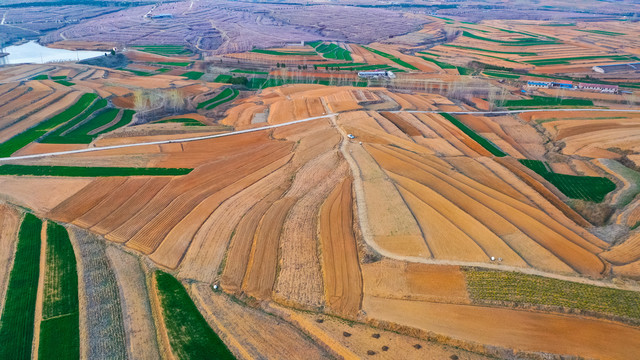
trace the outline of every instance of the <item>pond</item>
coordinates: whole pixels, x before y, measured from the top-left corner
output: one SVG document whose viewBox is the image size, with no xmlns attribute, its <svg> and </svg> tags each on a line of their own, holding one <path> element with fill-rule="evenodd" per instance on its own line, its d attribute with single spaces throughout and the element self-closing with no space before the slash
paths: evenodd
<svg viewBox="0 0 640 360">
<path fill-rule="evenodd" d="M 0 57 L 0 65 L 11 64 L 34 63 L 40 64 L 52 62 L 72 61 L 76 61 L 99 56 L 103 56 L 105 52 L 95 51 L 75 51 L 45 47 L 34 41 L 32 41 L 19 45 L 6 47 L 0 52 L 9 53 L 9 56 Z"/>
</svg>

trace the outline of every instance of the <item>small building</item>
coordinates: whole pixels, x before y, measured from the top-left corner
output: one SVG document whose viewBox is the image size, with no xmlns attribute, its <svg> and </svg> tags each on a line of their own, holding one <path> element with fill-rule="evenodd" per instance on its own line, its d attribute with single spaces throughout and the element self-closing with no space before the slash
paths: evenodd
<svg viewBox="0 0 640 360">
<path fill-rule="evenodd" d="M 531 87 L 544 88 L 550 88 L 552 84 L 552 82 L 540 81 L 529 80 L 528 82 L 527 80 L 527 86 Z"/>
<path fill-rule="evenodd" d="M 578 88 L 582 90 L 594 91 L 598 91 L 602 93 L 616 93 L 620 90 L 619 89 L 618 85 L 595 84 L 590 83 L 579 83 Z"/>
<path fill-rule="evenodd" d="M 358 76 L 362 78 L 378 79 L 379 78 L 387 78 L 392 79 L 396 77 L 394 73 L 391 71 L 360 71 L 362 72 L 358 72 Z"/>
<path fill-rule="evenodd" d="M 592 66 L 592 70 L 599 73 L 609 73 L 627 71 L 636 71 L 640 70 L 640 61 L 635 63 L 617 64 L 606 65 L 602 65 Z"/>
<path fill-rule="evenodd" d="M 573 89 L 574 87 L 572 82 L 568 81 L 555 81 L 551 83 L 551 87 L 555 88 L 568 89 Z"/>
</svg>

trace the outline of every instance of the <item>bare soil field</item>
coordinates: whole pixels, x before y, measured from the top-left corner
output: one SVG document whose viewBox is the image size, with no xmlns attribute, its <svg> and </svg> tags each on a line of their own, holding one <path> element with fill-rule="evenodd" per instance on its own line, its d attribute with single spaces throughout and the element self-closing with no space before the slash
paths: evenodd
<svg viewBox="0 0 640 360">
<path fill-rule="evenodd" d="M 634 327 L 612 322 L 569 315 L 561 315 L 542 313 L 531 311 L 452 304 L 444 304 L 407 300 L 386 299 L 365 295 L 363 306 L 369 316 L 375 319 L 407 326 L 446 337 L 452 340 L 463 340 L 477 345 L 484 344 L 531 352 L 544 352 L 605 359 L 634 359 L 640 348 L 640 341 L 632 340 L 640 338 L 640 330 Z M 504 331 L 505 326 L 509 326 L 509 332 Z"/>
<path fill-rule="evenodd" d="M 13 260 L 20 223 L 22 217 L 20 213 L 6 204 L 0 204 L 0 288 L 0 308 L 4 308 L 5 296 L 10 273 L 12 268 Z"/>
</svg>

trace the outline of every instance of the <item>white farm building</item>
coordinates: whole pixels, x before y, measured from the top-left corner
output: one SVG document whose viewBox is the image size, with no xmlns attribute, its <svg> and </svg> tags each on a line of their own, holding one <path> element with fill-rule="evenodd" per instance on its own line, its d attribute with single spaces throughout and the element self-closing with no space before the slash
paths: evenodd
<svg viewBox="0 0 640 360">
<path fill-rule="evenodd" d="M 362 78 L 371 78 L 375 79 L 382 78 L 387 78 L 392 79 L 396 77 L 394 73 L 391 71 L 360 71 L 362 72 L 358 72 L 358 76 Z"/>
</svg>

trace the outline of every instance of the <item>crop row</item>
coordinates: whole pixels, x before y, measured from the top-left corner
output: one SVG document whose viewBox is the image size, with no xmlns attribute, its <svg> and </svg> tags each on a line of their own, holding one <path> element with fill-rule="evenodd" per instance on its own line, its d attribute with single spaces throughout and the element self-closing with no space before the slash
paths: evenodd
<svg viewBox="0 0 640 360">
<path fill-rule="evenodd" d="M 478 134 L 453 116 L 447 113 L 440 113 L 444 118 L 448 120 L 452 123 L 472 139 L 478 143 L 488 151 L 495 156 L 502 157 L 507 155 L 497 146 L 488 140 Z"/>
<path fill-rule="evenodd" d="M 16 165 L 9 164 L 0 166 L 0 175 L 21 175 L 44 176 L 77 177 L 98 177 L 121 176 L 177 176 L 189 174 L 193 169 L 185 168 L 143 168 L 121 167 L 84 167 L 60 166 Z"/>
<path fill-rule="evenodd" d="M 527 63 L 538 66 L 551 65 L 569 64 L 571 61 L 584 60 L 607 59 L 613 61 L 626 61 L 630 62 L 637 61 L 637 58 L 624 55 L 602 55 L 600 56 L 581 56 L 577 57 L 557 58 L 534 60 L 524 61 Z"/>
<path fill-rule="evenodd" d="M 371 52 L 372 52 L 383 57 L 387 58 L 400 65 L 406 68 L 408 68 L 414 70 L 418 70 L 416 67 L 392 55 L 372 48 L 364 46 L 361 46 L 364 48 Z"/>
<path fill-rule="evenodd" d="M 503 51 L 493 50 L 481 48 L 464 46 L 451 44 L 444 44 L 441 46 L 444 46 L 462 49 L 476 51 L 493 53 L 502 54 L 506 54 L 524 56 L 537 56 L 537 53 L 533 52 L 517 52 Z"/>
<path fill-rule="evenodd" d="M 542 305 L 581 310 L 640 320 L 640 293 L 632 291 L 603 287 L 513 272 L 489 270 L 473 268 L 464 268 L 464 272 L 470 297 L 475 302 L 503 302 L 520 305 Z"/>
<path fill-rule="evenodd" d="M 295 56 L 311 56 L 316 55 L 318 54 L 314 51 L 278 51 L 272 50 L 256 49 L 252 49 L 251 52 L 270 55 Z"/>
<path fill-rule="evenodd" d="M 180 123 L 186 126 L 204 126 L 206 125 L 197 120 L 189 118 L 177 118 L 173 119 L 170 119 L 158 121 L 155 123 Z"/>
<path fill-rule="evenodd" d="M 248 81 L 247 87 L 251 89 L 262 89 L 270 87 L 281 86 L 287 84 L 317 84 L 331 86 L 347 86 L 366 87 L 369 83 L 366 81 L 357 81 L 337 79 L 330 79 L 322 78 L 324 79 L 307 78 L 297 79 L 291 78 L 287 79 L 273 78 L 268 79 L 264 78 L 253 78 Z"/>
<path fill-rule="evenodd" d="M 540 175 L 552 184 L 565 195 L 570 198 L 596 202 L 602 202 L 608 193 L 616 189 L 615 183 L 609 179 L 605 177 L 577 176 L 573 175 L 559 174 L 553 172 L 549 170 L 544 162 L 538 160 L 520 159 L 521 163 Z"/>
<path fill-rule="evenodd" d="M 522 38 L 515 40 L 501 40 L 489 38 L 481 36 L 471 33 L 467 31 L 463 31 L 463 36 L 478 40 L 487 41 L 509 46 L 532 46 L 547 45 L 560 44 L 557 40 L 548 39 L 544 40 L 534 37 L 526 38 Z"/>
<path fill-rule="evenodd" d="M 214 331 L 213 331 L 197 308 L 180 282 L 171 275 L 159 270 L 154 273 L 162 313 L 172 351 L 176 358 L 183 359 L 234 359 L 234 357 Z"/>
<path fill-rule="evenodd" d="M 49 119 L 44 121 L 33 127 L 11 138 L 0 145 L 0 156 L 7 157 L 45 134 L 56 127 L 74 118 L 87 109 L 97 97 L 97 95 L 90 93 L 86 93 L 73 105 Z"/>
<path fill-rule="evenodd" d="M 17 248 L 14 259 L 13 267 L 11 271 L 0 326 L 0 359 L 13 359 L 18 360 L 31 358 L 34 327 L 35 311 L 39 278 L 39 270 L 41 246 L 41 235 L 42 221 L 28 212 L 22 222 L 19 232 Z"/>
<path fill-rule="evenodd" d="M 68 231 L 62 226 L 53 222 L 49 222 L 47 227 L 46 266 L 44 281 L 42 309 L 42 321 L 40 327 L 39 359 L 79 359 L 79 313 L 78 290 L 78 278 L 74 251 L 70 241 Z"/>
<path fill-rule="evenodd" d="M 193 80 L 197 80 L 201 78 L 204 74 L 203 72 L 195 71 L 190 71 L 182 74 L 181 76 L 187 77 L 189 79 Z"/>
<path fill-rule="evenodd" d="M 177 45 L 156 45 L 152 46 L 132 46 L 135 50 L 166 56 L 189 56 L 193 54 L 190 50 L 187 49 L 183 46 Z"/>
<path fill-rule="evenodd" d="M 332 43 L 328 44 L 325 44 L 321 42 L 308 43 L 315 48 L 316 52 L 320 53 L 324 58 L 332 59 L 349 61 L 353 61 L 351 54 L 348 50 L 342 48 L 337 45 Z"/>
<path fill-rule="evenodd" d="M 536 96 L 531 96 L 531 99 L 506 100 L 502 105 L 510 109 L 514 108 L 539 107 L 564 106 L 593 106 L 593 101 L 588 99 L 565 99 L 552 97 Z"/>
<path fill-rule="evenodd" d="M 234 99 L 238 96 L 239 92 L 237 89 L 230 88 L 226 88 L 221 92 L 213 98 L 205 101 L 198 104 L 196 108 L 199 109 L 204 107 L 208 110 L 212 109 L 221 104 L 230 101 Z"/>
<path fill-rule="evenodd" d="M 93 103 L 91 107 L 80 115 L 69 121 L 63 125 L 58 127 L 54 130 L 46 134 L 40 141 L 42 143 L 68 143 L 69 141 L 62 135 L 71 129 L 99 111 L 106 107 L 108 103 L 106 99 L 100 99 Z"/>
</svg>

